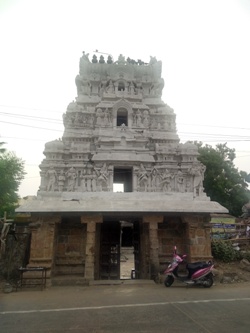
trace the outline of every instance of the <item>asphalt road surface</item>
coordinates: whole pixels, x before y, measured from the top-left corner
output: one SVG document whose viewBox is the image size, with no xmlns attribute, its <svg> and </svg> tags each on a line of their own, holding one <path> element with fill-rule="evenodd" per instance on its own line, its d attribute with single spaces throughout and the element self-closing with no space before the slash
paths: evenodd
<svg viewBox="0 0 250 333">
<path fill-rule="evenodd" d="M 74 333 L 82 332 L 95 333 L 129 333 L 134 332 L 145 333 L 160 332 L 165 333 L 169 332 L 174 333 L 182 332 L 193 333 L 205 333 L 209 332 L 218 333 L 250 333 L 250 283 L 220 285 L 216 285 L 209 289 L 201 287 L 187 287 L 181 284 L 176 284 L 168 289 L 161 284 L 147 283 L 136 284 L 133 280 L 133 283 L 122 285 L 104 285 L 85 287 L 51 287 L 43 291 L 37 290 L 24 290 L 8 294 L 0 293 L 0 333 L 38 333 L 42 332 L 63 333 L 69 332 Z"/>
</svg>

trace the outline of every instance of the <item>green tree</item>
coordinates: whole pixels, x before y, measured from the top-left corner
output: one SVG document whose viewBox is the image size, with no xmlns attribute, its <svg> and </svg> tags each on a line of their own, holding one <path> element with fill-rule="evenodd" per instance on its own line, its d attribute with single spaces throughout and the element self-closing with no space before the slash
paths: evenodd
<svg viewBox="0 0 250 333">
<path fill-rule="evenodd" d="M 12 216 L 13 213 L 18 204 L 18 196 L 17 192 L 21 183 L 24 178 L 25 173 L 24 170 L 24 162 L 13 153 L 7 151 L 3 148 L 0 148 L 0 216 L 1 218 L 6 210 L 8 217 Z M 0 147 L 4 144 L 0 143 Z"/>
<path fill-rule="evenodd" d="M 214 201 L 216 201 L 228 209 L 230 214 L 237 217 L 241 215 L 243 205 L 249 201 L 250 196 L 250 192 L 248 189 L 248 182 L 250 182 L 250 174 L 248 174 L 244 171 L 239 171 L 234 164 L 234 160 L 236 156 L 235 149 L 229 148 L 226 143 L 222 144 L 218 144 L 215 148 L 206 144 L 204 146 L 202 142 L 194 142 L 198 147 L 199 155 L 198 159 L 206 166 L 206 170 L 203 183 L 206 194 Z"/>
</svg>

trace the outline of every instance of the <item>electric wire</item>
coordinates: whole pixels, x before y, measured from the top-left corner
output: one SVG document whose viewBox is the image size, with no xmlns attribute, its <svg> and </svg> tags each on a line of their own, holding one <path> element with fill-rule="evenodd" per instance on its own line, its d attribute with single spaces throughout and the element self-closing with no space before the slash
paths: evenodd
<svg viewBox="0 0 250 333">
<path fill-rule="evenodd" d="M 230 140 L 237 141 L 250 141 L 250 136 L 240 135 L 224 134 L 204 133 L 197 132 L 199 133 L 191 132 L 184 132 L 178 131 L 178 134 L 184 135 L 188 135 L 188 136 L 192 135 L 205 136 L 217 138 L 227 138 Z M 54 128 L 46 128 L 38 126 L 24 124 L 11 122 L 0 120 L 0 123 L 4 123 L 19 126 L 32 128 L 39 129 L 59 132 L 63 132 L 62 131 Z M 71 131 L 73 132 L 68 131 L 69 134 L 75 134 L 75 131 Z M 234 129 L 239 129 L 237 128 L 236 128 Z"/>
</svg>

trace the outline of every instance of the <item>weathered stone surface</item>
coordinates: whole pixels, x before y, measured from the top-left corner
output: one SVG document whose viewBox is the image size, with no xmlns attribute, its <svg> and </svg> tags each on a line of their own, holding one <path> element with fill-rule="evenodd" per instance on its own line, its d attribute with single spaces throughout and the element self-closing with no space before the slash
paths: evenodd
<svg viewBox="0 0 250 333">
<path fill-rule="evenodd" d="M 162 63 L 152 56 L 148 63 L 130 59 L 120 55 L 116 61 L 111 57 L 98 59 L 95 54 L 90 62 L 88 54 L 83 53 L 79 66 L 79 73 L 75 79 L 77 98 L 69 103 L 63 116 L 64 132 L 61 139 L 46 142 L 44 152 L 45 158 L 40 165 L 41 182 L 36 200 L 29 200 L 16 209 L 18 213 L 31 213 L 33 220 L 32 226 L 31 263 L 36 264 L 42 263 L 54 269 L 54 273 L 67 274 L 79 273 L 84 275 L 86 280 L 92 280 L 99 275 L 100 250 L 102 238 L 102 226 L 110 219 L 115 223 L 127 218 L 137 229 L 137 236 L 135 260 L 140 278 L 148 278 L 156 275 L 165 262 L 165 257 L 171 253 L 173 246 L 177 245 L 180 250 L 189 254 L 190 259 L 211 258 L 210 239 L 207 225 L 209 213 L 224 213 L 228 211 L 216 202 L 212 202 L 204 192 L 203 183 L 205 168 L 198 160 L 198 148 L 190 143 L 181 143 L 176 128 L 176 116 L 173 109 L 161 100 L 164 81 L 161 75 Z M 123 183 L 124 193 L 113 193 L 113 185 Z M 46 214 L 51 215 L 45 219 Z"/>
<path fill-rule="evenodd" d="M 168 194 L 150 193 L 122 193 L 103 192 L 99 193 L 76 193 L 58 194 L 57 196 L 49 197 L 46 192 L 45 195 L 39 194 L 39 199 L 37 200 L 28 202 L 15 210 L 18 212 L 28 211 L 32 213 L 39 212 L 82 212 L 86 213 L 91 212 L 147 212 L 162 213 L 167 212 L 190 213 L 212 213 L 210 212 L 226 213 L 227 209 L 215 202 L 211 201 L 206 198 L 194 198 L 190 193 L 172 193 Z"/>
<path fill-rule="evenodd" d="M 163 102 L 161 98 L 164 82 L 161 76 L 162 63 L 155 58 L 148 63 L 127 60 L 119 61 L 124 56 L 119 57 L 117 61 L 109 62 L 104 59 L 98 62 L 88 62 L 85 54 L 81 57 L 79 72 L 75 81 L 77 89 L 77 98 L 69 104 L 63 118 L 65 130 L 62 139 L 46 142 L 44 153 L 46 158 L 41 162 L 41 183 L 39 192 L 47 192 L 51 194 L 59 192 L 108 192 L 113 191 L 114 175 L 121 168 L 130 169 L 134 179 L 130 191 L 135 192 L 190 193 L 194 198 L 204 195 L 202 182 L 205 170 L 204 166 L 197 160 L 198 152 L 197 147 L 190 143 L 180 144 L 176 129 L 176 116 L 173 109 Z"/>
</svg>

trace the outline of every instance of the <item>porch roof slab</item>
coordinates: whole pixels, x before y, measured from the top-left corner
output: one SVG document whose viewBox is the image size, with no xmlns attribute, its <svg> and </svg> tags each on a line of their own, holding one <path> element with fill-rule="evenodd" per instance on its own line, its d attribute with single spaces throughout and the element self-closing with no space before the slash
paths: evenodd
<svg viewBox="0 0 250 333">
<path fill-rule="evenodd" d="M 39 192 L 37 199 L 29 200 L 16 209 L 16 213 L 64 213 L 68 212 L 81 213 L 120 213 L 124 212 L 129 213 L 211 213 L 228 213 L 227 209 L 216 202 L 212 201 L 206 196 L 197 197 L 193 198 L 192 193 L 152 193 L 138 192 L 124 193 L 102 192 L 89 193 L 67 192 L 60 193 L 56 192 L 53 193 Z"/>
</svg>

